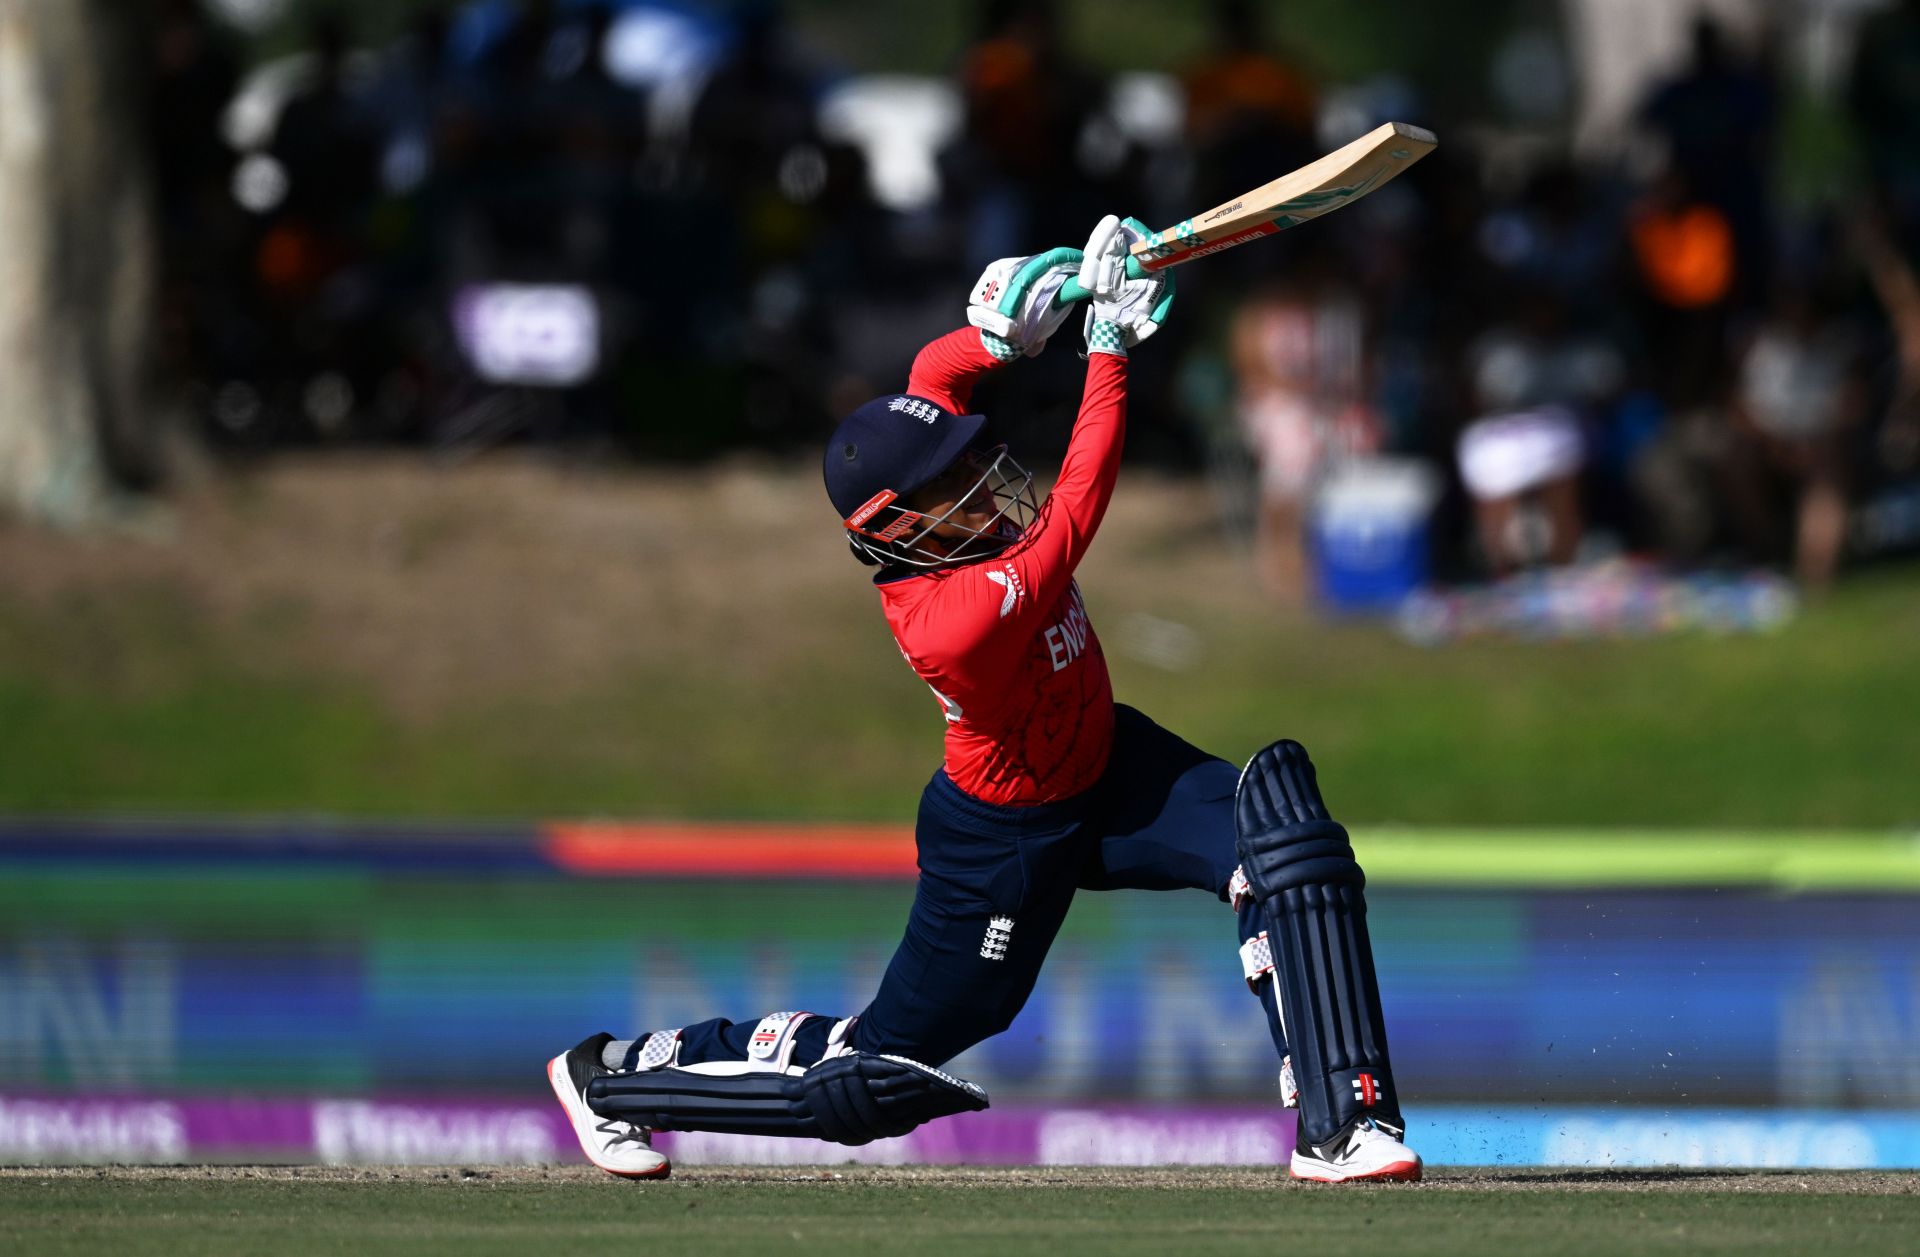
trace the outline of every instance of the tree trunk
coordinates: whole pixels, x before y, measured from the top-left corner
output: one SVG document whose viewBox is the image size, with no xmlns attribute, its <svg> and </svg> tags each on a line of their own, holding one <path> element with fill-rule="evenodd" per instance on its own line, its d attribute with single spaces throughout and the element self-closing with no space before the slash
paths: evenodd
<svg viewBox="0 0 1920 1257">
<path fill-rule="evenodd" d="M 141 8 L 121 0 L 0 0 L 0 514 L 61 526 L 88 527 L 109 518 L 121 488 L 147 479 L 153 466 L 148 387 L 154 282 L 154 244 L 138 118 L 143 82 L 134 55 Z"/>
</svg>

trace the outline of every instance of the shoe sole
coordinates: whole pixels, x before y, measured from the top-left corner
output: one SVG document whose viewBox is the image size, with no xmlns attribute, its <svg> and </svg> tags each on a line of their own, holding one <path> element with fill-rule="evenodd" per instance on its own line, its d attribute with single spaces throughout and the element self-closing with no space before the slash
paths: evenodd
<svg viewBox="0 0 1920 1257">
<path fill-rule="evenodd" d="M 672 1169 L 670 1160 L 663 1159 L 660 1166 L 647 1170 L 636 1170 L 615 1168 L 600 1160 L 595 1154 L 582 1130 L 581 1122 L 586 1121 L 591 1129 L 591 1119 L 596 1116 L 579 1103 L 566 1069 L 566 1053 L 549 1060 L 547 1071 L 550 1085 L 568 1118 L 577 1140 L 588 1159 L 599 1168 L 613 1176 L 629 1179 L 661 1179 L 669 1177 Z"/>
<path fill-rule="evenodd" d="M 1344 1174 L 1327 1163 L 1307 1159 L 1305 1168 L 1298 1159 L 1290 1165 L 1290 1176 L 1296 1180 L 1323 1183 L 1388 1182 L 1416 1182 L 1422 1179 L 1423 1167 L 1420 1161 L 1398 1161 L 1366 1173 Z"/>
</svg>

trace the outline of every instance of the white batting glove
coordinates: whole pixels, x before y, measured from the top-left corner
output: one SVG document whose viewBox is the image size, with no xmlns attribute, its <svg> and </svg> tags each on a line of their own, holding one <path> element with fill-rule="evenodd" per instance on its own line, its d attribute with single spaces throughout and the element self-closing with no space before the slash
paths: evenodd
<svg viewBox="0 0 1920 1257">
<path fill-rule="evenodd" d="M 982 330 L 982 340 L 989 352 L 1004 361 L 1020 355 L 1036 356 L 1072 311 L 1070 302 L 1055 308 L 1055 300 L 1062 286 L 1079 272 L 1082 256 L 1080 249 L 1058 248 L 1042 254 L 1000 259 L 989 265 L 971 290 L 967 312 L 968 323 Z"/>
<path fill-rule="evenodd" d="M 1085 246 L 1078 276 L 1079 285 L 1096 299 L 1116 297 L 1126 281 L 1126 262 L 1131 244 L 1118 216 L 1109 214 L 1096 225 Z"/>
<path fill-rule="evenodd" d="M 1149 272 L 1142 278 L 1129 278 L 1127 272 L 1132 245 L 1150 233 L 1140 221 L 1108 216 L 1100 222 L 1088 244 L 1079 274 L 1079 284 L 1093 294 L 1083 323 L 1089 352 L 1115 352 L 1110 343 L 1118 337 L 1121 352 L 1146 340 L 1160 327 L 1170 309 L 1174 295 L 1173 275 L 1168 271 Z"/>
</svg>

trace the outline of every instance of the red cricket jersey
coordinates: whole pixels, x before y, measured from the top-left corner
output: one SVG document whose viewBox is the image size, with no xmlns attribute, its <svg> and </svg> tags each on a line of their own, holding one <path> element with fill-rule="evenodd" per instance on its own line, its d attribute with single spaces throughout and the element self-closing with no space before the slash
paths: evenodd
<svg viewBox="0 0 1920 1257">
<path fill-rule="evenodd" d="M 1116 482 L 1125 429 L 1126 358 L 1098 352 L 1089 358 L 1083 400 L 1056 485 L 1020 541 L 992 558 L 880 582 L 878 587 L 890 629 L 908 662 L 939 698 L 946 712 L 945 770 L 960 790 L 996 805 L 1030 805 L 1066 799 L 1093 786 L 1106 766 L 1112 742 L 1113 704 L 1109 673 L 1073 576 L 1103 516 Z M 907 391 L 957 413 L 966 411 L 976 379 L 999 363 L 982 347 L 977 330 L 964 327 L 929 344 L 915 359 Z"/>
</svg>

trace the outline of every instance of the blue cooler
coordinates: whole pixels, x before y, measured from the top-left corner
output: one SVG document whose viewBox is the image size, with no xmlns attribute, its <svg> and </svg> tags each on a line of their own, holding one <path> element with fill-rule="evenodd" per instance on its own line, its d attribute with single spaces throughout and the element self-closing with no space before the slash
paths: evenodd
<svg viewBox="0 0 1920 1257">
<path fill-rule="evenodd" d="M 1316 594 L 1323 608 L 1340 613 L 1389 612 L 1428 581 L 1428 551 L 1431 513 L 1439 495 L 1436 475 L 1426 465 L 1411 459 L 1371 459 L 1352 462 L 1329 476 L 1316 495 L 1308 513 L 1306 541 Z"/>
</svg>

